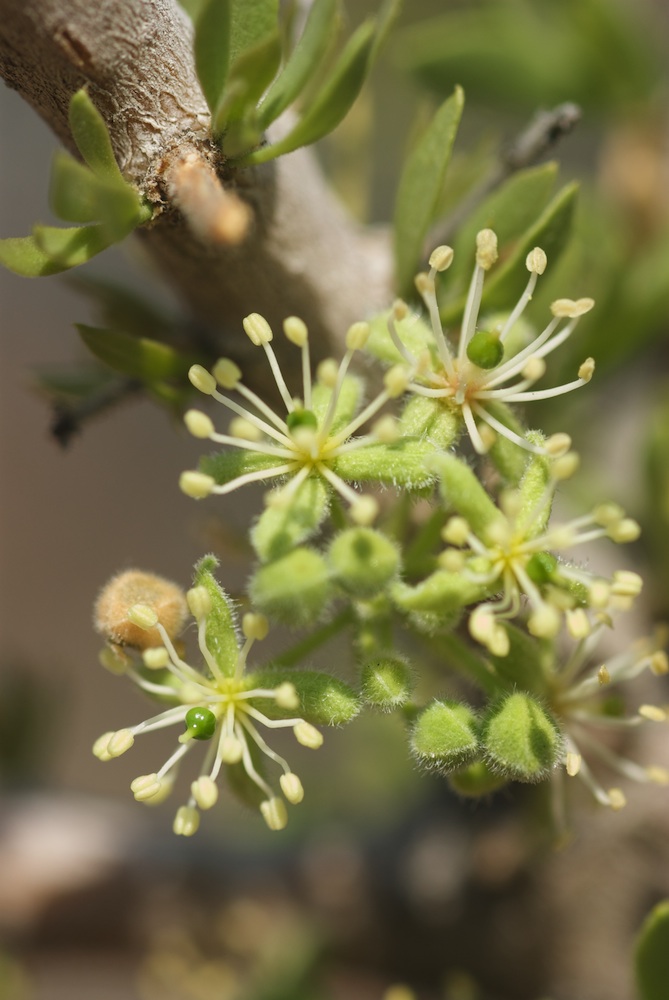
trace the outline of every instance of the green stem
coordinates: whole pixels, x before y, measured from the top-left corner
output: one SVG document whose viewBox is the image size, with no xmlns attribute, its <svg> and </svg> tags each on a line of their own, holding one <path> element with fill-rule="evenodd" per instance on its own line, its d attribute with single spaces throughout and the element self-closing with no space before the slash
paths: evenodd
<svg viewBox="0 0 669 1000">
<path fill-rule="evenodd" d="M 288 667 L 296 665 L 307 655 L 336 635 L 346 626 L 353 623 L 354 615 L 352 607 L 347 607 L 339 615 L 304 639 L 287 650 L 274 660 L 275 666 Z"/>
<path fill-rule="evenodd" d="M 507 688 L 489 665 L 472 651 L 463 641 L 453 634 L 443 635 L 430 638 L 423 636 L 425 642 L 432 651 L 438 653 L 441 658 L 446 658 L 448 667 L 457 671 L 468 680 L 476 684 L 484 693 L 493 699 Z"/>
<path fill-rule="evenodd" d="M 429 517 L 420 529 L 412 542 L 406 550 L 404 557 L 405 575 L 410 578 L 427 574 L 434 569 L 434 560 L 441 541 L 441 531 L 447 516 L 442 508 L 438 507 Z"/>
</svg>

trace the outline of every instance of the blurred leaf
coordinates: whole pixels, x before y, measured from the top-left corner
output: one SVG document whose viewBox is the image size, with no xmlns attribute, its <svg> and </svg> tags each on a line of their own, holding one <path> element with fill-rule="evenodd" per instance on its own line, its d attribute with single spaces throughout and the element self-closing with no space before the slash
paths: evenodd
<svg viewBox="0 0 669 1000">
<path fill-rule="evenodd" d="M 86 262 L 109 246 L 112 242 L 99 225 L 89 225 L 81 227 L 65 228 L 36 226 L 32 236 L 11 238 L 0 240 L 0 263 L 15 273 L 28 277 L 46 276 L 56 274 Z"/>
<path fill-rule="evenodd" d="M 250 144 L 257 143 L 261 133 L 261 127 L 256 123 L 257 116 L 256 105 L 268 85 L 274 77 L 279 65 L 281 56 L 281 46 L 279 32 L 275 29 L 270 34 L 242 53 L 235 61 L 230 71 L 227 87 L 213 126 L 214 133 L 219 136 L 230 123 L 240 119 L 249 118 L 254 130 Z M 228 155 L 236 155 L 237 149 L 230 151 L 230 133 L 224 136 L 223 143 Z"/>
<path fill-rule="evenodd" d="M 282 112 L 294 102 L 319 69 L 337 30 L 340 12 L 340 0 L 315 0 L 309 13 L 304 30 L 286 64 L 268 91 L 260 109 L 259 118 L 263 128 L 279 117 Z"/>
<path fill-rule="evenodd" d="M 175 333 L 173 321 L 168 315 L 147 300 L 119 285 L 88 275 L 78 274 L 67 279 L 71 287 L 90 298 L 98 308 L 104 325 L 138 337 L 145 336 L 155 340 L 164 341 L 172 339 Z"/>
<path fill-rule="evenodd" d="M 33 236 L 8 238 L 0 240 L 0 262 L 3 266 L 17 274 L 27 277 L 46 276 L 59 273 L 68 269 L 69 265 L 54 260 L 42 250 Z"/>
<path fill-rule="evenodd" d="M 464 94 L 460 88 L 456 88 L 455 92 L 440 108 L 408 157 L 399 183 L 394 220 L 394 242 L 398 292 L 405 295 L 411 288 L 414 275 L 421 262 L 424 240 L 434 217 L 434 213 L 443 185 L 464 103 Z"/>
<path fill-rule="evenodd" d="M 123 238 L 141 218 L 141 201 L 133 188 L 124 181 L 103 179 L 62 151 L 58 151 L 54 157 L 51 176 L 50 197 L 52 209 L 56 215 L 67 221 L 86 223 L 91 222 L 100 222 L 107 237 L 114 242 Z"/>
<path fill-rule="evenodd" d="M 302 485 L 286 507 L 268 505 L 251 530 L 251 540 L 258 557 L 263 561 L 279 558 L 297 545 L 309 538 L 319 527 L 327 512 L 329 497 L 329 490 L 320 476 L 310 476 Z"/>
<path fill-rule="evenodd" d="M 101 115 L 92 102 L 85 88 L 82 88 L 72 96 L 69 108 L 69 125 L 76 145 L 84 160 L 95 174 L 104 178 L 125 182 L 114 155 L 107 127 Z"/>
<path fill-rule="evenodd" d="M 185 356 L 165 344 L 146 338 L 138 338 L 117 331 L 92 327 L 77 323 L 76 327 L 86 345 L 97 358 L 116 371 L 133 378 L 138 378 L 149 383 L 160 382 L 167 379 L 186 379 L 188 370 L 193 359 Z"/>
<path fill-rule="evenodd" d="M 230 0 L 231 12 L 231 25 L 230 56 L 231 62 L 267 37 L 275 31 L 277 27 L 279 12 L 278 0 Z"/>
<path fill-rule="evenodd" d="M 635 952 L 635 971 L 640 1000 L 666 1000 L 669 981 L 669 901 L 663 901 L 655 907 L 645 921 L 637 938 Z"/>
<path fill-rule="evenodd" d="M 313 143 L 333 130 L 348 112 L 359 93 L 368 71 L 374 36 L 374 22 L 368 21 L 361 25 L 349 40 L 327 80 L 304 110 L 303 114 L 296 126 L 289 134 L 275 144 L 262 147 L 243 158 L 242 164 L 261 163 L 288 153 L 302 146 Z"/>
<path fill-rule="evenodd" d="M 231 0 L 207 0 L 200 8 L 195 18 L 194 47 L 195 66 L 200 84 L 212 116 L 215 115 L 222 98 L 228 73 L 231 37 Z"/>
</svg>

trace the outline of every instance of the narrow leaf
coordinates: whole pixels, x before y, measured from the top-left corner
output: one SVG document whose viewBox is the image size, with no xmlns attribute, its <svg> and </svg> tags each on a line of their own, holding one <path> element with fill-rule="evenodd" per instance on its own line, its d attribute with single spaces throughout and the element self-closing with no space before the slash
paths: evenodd
<svg viewBox="0 0 669 1000">
<path fill-rule="evenodd" d="M 655 907 L 645 921 L 637 938 L 635 954 L 635 970 L 640 1000 L 666 1000 L 667 988 L 669 981 L 669 901 L 663 901 Z"/>
<path fill-rule="evenodd" d="M 264 128 L 277 118 L 288 107 L 292 104 L 317 72 L 337 30 L 340 8 L 340 0 L 315 0 L 310 12 L 303 32 L 281 73 L 274 82 L 267 93 L 260 110 L 260 122 Z"/>
<path fill-rule="evenodd" d="M 109 180 L 101 178 L 66 153 L 59 151 L 54 157 L 51 176 L 50 199 L 52 210 L 63 220 L 75 222 L 99 222 L 110 241 L 121 240 L 140 218 L 141 202 L 133 188 L 124 181 L 119 179 Z"/>
<path fill-rule="evenodd" d="M 231 21 L 230 0 L 208 0 L 199 11 L 195 21 L 194 52 L 197 75 L 212 116 L 216 114 L 222 98 L 228 73 L 230 49 Z"/>
<path fill-rule="evenodd" d="M 244 157 L 242 162 L 246 164 L 261 163 L 315 142 L 333 130 L 345 116 L 357 97 L 367 74 L 374 37 L 374 22 L 366 22 L 358 28 L 345 47 L 331 75 L 306 109 L 296 127 L 286 136 L 273 145 L 263 147 Z"/>
<path fill-rule="evenodd" d="M 0 240 L 0 264 L 17 274 L 26 277 L 35 277 L 52 275 L 67 270 L 69 265 L 60 263 L 52 259 L 38 244 L 33 236 L 8 238 Z"/>
<path fill-rule="evenodd" d="M 395 257 L 398 289 L 404 295 L 411 289 L 414 275 L 421 262 L 424 241 L 433 218 L 451 156 L 454 141 L 463 109 L 464 93 L 457 87 L 452 96 L 444 102 L 408 157 L 399 183 L 394 222 Z"/>
<path fill-rule="evenodd" d="M 219 135 L 231 123 L 241 119 L 249 119 L 253 133 L 252 142 L 257 143 L 262 130 L 255 120 L 257 116 L 256 105 L 266 88 L 274 77 L 281 59 L 281 45 L 278 30 L 274 29 L 271 33 L 241 54 L 235 61 L 230 71 L 227 87 L 213 124 L 214 134 Z M 229 135 L 226 150 L 230 156 L 234 154 L 229 149 Z"/>
<path fill-rule="evenodd" d="M 113 242 L 104 232 L 100 225 L 90 225 L 82 227 L 64 228 L 45 226 L 35 226 L 33 232 L 36 245 L 63 270 L 85 263 L 104 250 Z"/>
<path fill-rule="evenodd" d="M 123 179 L 114 155 L 108 130 L 102 117 L 91 100 L 85 88 L 82 88 L 72 96 L 69 108 L 69 125 L 76 145 L 84 160 L 97 175 L 111 179 Z"/>
<path fill-rule="evenodd" d="M 230 57 L 231 62 L 254 46 L 276 29 L 278 20 L 278 0 L 230 0 L 231 8 L 231 24 Z"/>
<path fill-rule="evenodd" d="M 119 373 L 151 383 L 169 379 L 184 379 L 193 359 L 182 355 L 167 345 L 147 338 L 138 338 L 122 332 L 77 324 L 77 330 L 90 351 L 100 360 Z"/>
</svg>

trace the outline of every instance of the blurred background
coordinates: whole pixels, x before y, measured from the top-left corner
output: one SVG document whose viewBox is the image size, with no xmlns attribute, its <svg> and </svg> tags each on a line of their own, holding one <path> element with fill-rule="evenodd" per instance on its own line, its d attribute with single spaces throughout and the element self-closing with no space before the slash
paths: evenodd
<svg viewBox="0 0 669 1000">
<path fill-rule="evenodd" d="M 195 559 L 212 547 L 223 560 L 222 579 L 233 594 L 243 588 L 250 557 L 241 543 L 249 516 L 249 493 L 242 509 L 195 504 L 177 490 L 178 473 L 193 464 L 197 450 L 170 411 L 136 395 L 85 423 L 64 448 L 54 435 L 81 379 L 95 378 L 72 323 L 98 321 L 99 313 L 74 278 L 22 279 L 0 272 L 2 387 L 0 395 L 1 622 L 0 669 L 0 998 L 6 1000 L 331 1000 L 630 1000 L 629 953 L 634 930 L 653 901 L 669 893 L 669 799 L 635 790 L 632 807 L 622 815 L 600 815 L 585 802 L 575 821 L 574 843 L 561 855 L 548 851 L 531 821 L 535 797 L 515 788 L 486 803 L 459 802 L 441 780 L 414 771 L 398 720 L 367 715 L 344 732 L 330 733 L 317 761 L 299 760 L 308 797 L 283 834 L 272 834 L 231 798 L 209 815 L 193 842 L 171 834 L 172 804 L 145 810 L 133 802 L 127 786 L 139 770 L 133 754 L 103 766 L 89 751 L 96 736 L 144 718 L 142 699 L 100 666 L 90 609 L 107 577 L 127 567 L 150 569 L 187 586 Z M 669 615 L 669 254 L 668 11 L 662 0 L 411 0 L 362 98 L 319 154 L 336 190 L 359 220 L 388 226 L 403 157 L 420 127 L 457 82 L 466 89 L 466 110 L 444 194 L 443 216 L 452 220 L 494 173 L 504 150 L 540 110 L 571 100 L 582 107 L 582 122 L 550 153 L 560 159 L 560 183 L 581 182 L 574 236 L 539 288 L 537 311 L 558 296 L 592 295 L 598 306 L 556 357 L 553 375 L 567 379 L 587 354 L 597 357 L 597 375 L 586 391 L 554 401 L 533 419 L 547 429 L 572 431 L 584 463 L 565 505 L 613 497 L 643 523 L 644 535 L 629 560 L 647 576 L 646 605 L 629 626 L 634 635 Z M 55 141 L 30 108 L 5 87 L 1 90 L 0 234 L 27 234 L 35 221 L 49 221 L 48 174 Z M 135 243 L 128 240 L 80 272 L 138 290 L 169 316 L 180 310 Z M 164 758 L 171 741 L 155 734 L 139 769 Z M 328 647 L 325 657 L 346 675 L 347 648 Z M 669 753 L 660 736 L 642 752 L 667 765 Z M 347 4 L 352 23 L 377 6 L 366 0 Z M 278 650 L 287 639 L 278 632 L 270 640 Z"/>
</svg>

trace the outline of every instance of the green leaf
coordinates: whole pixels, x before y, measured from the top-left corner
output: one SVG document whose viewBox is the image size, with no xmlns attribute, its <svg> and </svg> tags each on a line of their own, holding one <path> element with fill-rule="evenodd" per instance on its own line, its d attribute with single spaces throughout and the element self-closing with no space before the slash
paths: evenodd
<svg viewBox="0 0 669 1000">
<path fill-rule="evenodd" d="M 337 29 L 340 11 L 340 0 L 315 0 L 310 10 L 304 30 L 285 66 L 268 91 L 260 108 L 259 117 L 260 124 L 265 128 L 296 100 L 320 68 Z"/>
<path fill-rule="evenodd" d="M 258 120 L 256 105 L 266 87 L 274 77 L 280 61 L 281 49 L 279 32 L 276 30 L 238 57 L 231 70 L 226 91 L 213 124 L 214 135 L 224 134 L 221 141 L 227 155 L 231 157 L 237 156 L 259 142 L 262 130 Z"/>
<path fill-rule="evenodd" d="M 53 275 L 68 269 L 70 265 L 59 262 L 51 258 L 39 245 L 33 236 L 23 237 L 6 238 L 0 240 L 0 263 L 5 267 L 15 273 L 25 277 L 35 277 Z"/>
<path fill-rule="evenodd" d="M 292 683 L 297 690 L 300 700 L 299 715 L 312 724 L 319 725 L 338 726 L 350 721 L 358 715 L 360 710 L 360 701 L 353 689 L 336 677 L 324 672 L 309 670 L 294 670 L 278 667 L 253 674 L 254 686 L 273 687 L 283 683 Z M 256 699 L 253 704 L 258 704 L 262 711 L 271 718 L 280 718 L 284 715 L 273 700 Z"/>
<path fill-rule="evenodd" d="M 261 515 L 251 530 L 251 541 L 258 556 L 264 562 L 275 559 L 287 553 L 314 533 L 322 522 L 327 512 L 329 497 L 329 491 L 321 477 L 311 475 L 292 497 L 289 505 L 285 508 L 278 506 L 268 506 Z"/>
<path fill-rule="evenodd" d="M 212 606 L 207 618 L 206 633 L 206 644 L 224 675 L 229 677 L 234 675 L 239 651 L 239 644 L 231 601 L 218 583 L 213 574 L 219 564 L 217 559 L 212 555 L 206 555 L 196 564 L 194 572 L 194 586 L 204 586 L 211 598 Z"/>
<path fill-rule="evenodd" d="M 231 37 L 231 0 L 207 0 L 196 15 L 194 38 L 194 53 L 197 75 L 210 111 L 214 118 L 222 98 L 228 73 Z"/>
<path fill-rule="evenodd" d="M 432 222 L 445 177 L 464 104 L 464 94 L 460 88 L 456 88 L 453 94 L 439 109 L 407 159 L 399 184 L 394 217 L 394 238 L 397 284 L 401 295 L 411 291 L 414 274 L 420 265 L 425 237 Z"/>
<path fill-rule="evenodd" d="M 640 1000 L 666 1000 L 667 988 L 669 981 L 669 899 L 656 905 L 644 922 L 636 941 L 635 952 L 635 971 Z"/>
<path fill-rule="evenodd" d="M 69 107 L 69 125 L 76 145 L 84 160 L 94 173 L 103 178 L 125 182 L 114 155 L 108 130 L 103 118 L 92 102 L 85 88 L 82 88 L 72 96 Z"/>
<path fill-rule="evenodd" d="M 413 438 L 401 438 L 390 444 L 372 444 L 341 455 L 332 460 L 330 464 L 333 471 L 347 481 L 360 482 L 376 482 L 390 485 L 407 490 L 423 490 L 431 485 L 435 477 L 433 472 L 428 469 L 427 460 L 436 453 L 434 446 L 430 441 Z"/>
<path fill-rule="evenodd" d="M 151 383 L 161 382 L 166 379 L 186 379 L 192 359 L 181 354 L 166 344 L 146 338 L 139 338 L 119 331 L 97 328 L 78 323 L 76 327 L 82 339 L 94 356 L 116 371 L 127 376 Z"/>
<path fill-rule="evenodd" d="M 104 233 L 111 243 L 124 238 L 140 219 L 142 206 L 137 192 L 124 181 L 103 179 L 64 152 L 60 151 L 55 154 L 51 173 L 50 198 L 52 209 L 56 215 L 67 221 L 78 222 L 100 222 Z"/>
<path fill-rule="evenodd" d="M 290 152 L 302 146 L 313 143 L 333 130 L 346 115 L 359 93 L 368 71 L 374 36 L 374 23 L 369 21 L 361 25 L 349 40 L 328 79 L 305 110 L 295 128 L 275 144 L 262 147 L 242 159 L 244 165 L 264 162 Z"/>
<path fill-rule="evenodd" d="M 279 9 L 278 0 L 231 0 L 231 25 L 230 58 L 232 63 L 241 54 L 246 52 L 275 30 L 277 25 Z"/>
<path fill-rule="evenodd" d="M 32 236 L 11 238 L 0 240 L 0 263 L 17 274 L 28 277 L 46 276 L 56 274 L 84 263 L 109 246 L 112 242 L 99 225 L 65 228 L 36 226 Z"/>
</svg>

